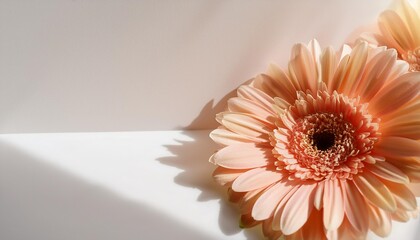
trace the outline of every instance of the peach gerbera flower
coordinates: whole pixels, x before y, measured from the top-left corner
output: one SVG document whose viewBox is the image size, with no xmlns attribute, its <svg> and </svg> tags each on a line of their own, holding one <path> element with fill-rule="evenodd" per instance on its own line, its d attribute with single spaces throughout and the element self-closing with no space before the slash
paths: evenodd
<svg viewBox="0 0 420 240">
<path fill-rule="evenodd" d="M 380 46 L 387 46 L 391 48 L 395 48 L 399 54 L 399 58 L 407 61 L 410 65 L 410 71 L 420 71 L 420 1 L 417 0 L 415 8 L 406 0 L 397 0 L 393 9 L 387 10 L 382 13 L 381 14 L 378 21 L 379 33 L 366 34 L 363 38 Z"/>
<path fill-rule="evenodd" d="M 231 200 L 240 203 L 242 226 L 247 227 L 262 223 L 264 234 L 272 240 L 283 236 L 287 239 L 364 239 L 369 229 L 380 236 L 385 236 L 391 231 L 391 220 L 407 221 L 417 208 L 415 196 L 408 187 L 409 182 L 420 182 L 420 72 L 410 73 L 406 62 L 397 59 L 396 51 L 385 47 L 371 48 L 364 42 L 360 42 L 352 49 L 346 46 L 336 53 L 331 47 L 322 51 L 316 41 L 312 41 L 308 46 L 300 44 L 294 46 L 287 72 L 271 65 L 266 74 L 259 75 L 248 85 L 241 86 L 237 91 L 238 96 L 228 100 L 228 110 L 217 115 L 217 121 L 222 125 L 210 134 L 211 138 L 224 147 L 211 157 L 210 161 L 218 166 L 213 175 L 217 182 L 228 187 Z"/>
</svg>

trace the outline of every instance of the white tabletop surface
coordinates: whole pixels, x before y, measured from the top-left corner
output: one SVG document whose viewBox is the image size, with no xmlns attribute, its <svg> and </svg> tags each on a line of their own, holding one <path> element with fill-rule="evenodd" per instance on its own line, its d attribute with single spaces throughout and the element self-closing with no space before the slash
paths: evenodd
<svg viewBox="0 0 420 240">
<path fill-rule="evenodd" d="M 225 191 L 213 182 L 211 174 L 214 168 L 207 160 L 216 147 L 208 137 L 209 131 L 166 131 L 144 132 L 23 134 L 0 134 L 0 239 L 9 240 L 73 240 L 190 239 L 261 239 L 260 228 L 241 230 L 238 225 L 239 213 L 237 207 L 227 201 Z M 417 232 L 420 227 L 419 218 L 403 224 L 394 222 L 392 235 L 386 239 L 405 240 L 416 239 Z M 371 235 L 370 239 L 381 239 Z"/>
</svg>

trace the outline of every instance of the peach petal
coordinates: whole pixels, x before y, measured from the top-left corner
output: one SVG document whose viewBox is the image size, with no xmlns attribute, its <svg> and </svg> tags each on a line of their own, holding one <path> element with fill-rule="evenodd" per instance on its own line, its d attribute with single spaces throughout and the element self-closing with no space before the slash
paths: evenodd
<svg viewBox="0 0 420 240">
<path fill-rule="evenodd" d="M 420 197 L 420 183 L 411 183 L 407 185 L 409 186 L 408 187 L 413 194 L 417 197 Z"/>
<path fill-rule="evenodd" d="M 366 232 L 360 232 L 352 226 L 352 225 L 348 220 L 347 218 L 344 218 L 343 222 L 339 229 L 338 230 L 338 236 L 340 236 L 341 237 L 337 239 L 346 238 L 344 239 L 358 240 L 362 240 L 366 239 Z M 364 214 L 366 215 L 366 211 Z"/>
<path fill-rule="evenodd" d="M 399 209 L 402 209 L 408 211 L 413 211 L 417 209 L 417 202 L 415 196 L 405 184 L 400 184 L 391 182 L 387 182 L 386 184 L 388 188 L 392 193 L 393 194 Z"/>
<path fill-rule="evenodd" d="M 285 182 L 278 182 L 273 186 L 265 191 L 258 199 L 255 204 L 252 210 L 252 216 L 257 220 L 264 220 L 272 216 L 277 206 L 282 199 L 293 187 L 292 185 L 286 185 Z"/>
<path fill-rule="evenodd" d="M 322 71 L 321 69 L 322 74 L 322 78 L 327 86 L 332 83 L 331 82 L 333 79 L 336 67 L 337 67 L 338 62 L 335 55 L 336 54 L 332 48 L 333 47 L 329 47 L 324 50 L 324 51 L 321 57 L 321 61 Z"/>
<path fill-rule="evenodd" d="M 314 190 L 317 184 L 304 184 L 306 185 L 301 185 L 285 205 L 280 221 L 280 227 L 282 231 L 285 235 L 289 235 L 294 233 L 300 229 L 304 225 L 312 211 L 313 207 Z"/>
<path fill-rule="evenodd" d="M 356 94 L 356 93 L 360 95 L 365 102 L 369 102 L 372 98 L 390 77 L 394 68 L 392 67 L 396 64 L 397 54 L 395 50 L 387 50 L 382 52 L 381 52 L 374 57 L 373 58 L 366 67 L 361 80 L 357 84 L 352 87 L 354 91 L 349 94 L 352 96 Z"/>
<path fill-rule="evenodd" d="M 219 144 L 226 146 L 236 144 L 245 143 L 262 142 L 266 142 L 269 140 L 263 139 L 265 140 L 254 138 L 246 137 L 242 135 L 233 132 L 224 128 L 220 128 L 213 130 L 209 135 L 212 140 Z"/>
<path fill-rule="evenodd" d="M 283 176 L 280 172 L 270 171 L 264 168 L 256 168 L 246 172 L 242 174 L 237 178 L 235 180 L 232 185 L 232 190 L 239 192 L 245 192 L 264 187 L 281 180 Z"/>
<path fill-rule="evenodd" d="M 340 76 L 344 75 L 344 73 L 347 68 L 347 67 L 350 57 L 349 55 L 345 55 L 340 61 L 337 66 L 335 72 L 333 80 L 328 83 L 327 87 L 330 93 L 331 93 L 339 88 L 338 87 L 341 85 L 341 81 L 344 79 L 338 76 Z"/>
<path fill-rule="evenodd" d="M 390 112 L 394 111 L 408 102 L 419 94 L 420 90 L 420 72 L 411 72 L 403 75 L 391 82 L 382 89 L 374 96 L 369 104 L 370 112 L 371 114 L 384 115 Z"/>
<path fill-rule="evenodd" d="M 420 108 L 420 94 L 413 99 L 398 110 L 381 117 L 383 124 L 388 125 L 389 122 L 393 123 L 395 121 L 397 122 L 401 119 L 399 118 L 403 118 L 407 115 L 410 119 L 410 115 L 415 114 L 417 114 Z"/>
<path fill-rule="evenodd" d="M 295 232 L 294 233 L 289 235 L 285 235 L 285 240 L 302 240 L 303 238 L 303 234 L 301 230 L 299 230 Z"/>
<path fill-rule="evenodd" d="M 323 207 L 323 203 L 324 187 L 324 181 L 320 182 L 318 182 L 317 185 L 316 191 L 314 197 L 314 207 L 318 210 L 319 210 Z"/>
<path fill-rule="evenodd" d="M 256 88 L 260 89 L 272 97 L 278 97 L 282 98 L 291 103 L 295 100 L 296 96 L 295 95 L 295 91 L 294 87 L 290 82 L 290 81 L 285 74 L 281 72 L 277 72 L 278 76 L 277 77 L 281 78 L 278 80 L 271 78 L 271 76 L 264 74 L 259 75 L 255 78 L 253 83 Z"/>
<path fill-rule="evenodd" d="M 279 88 L 280 87 L 285 89 L 290 94 L 288 94 L 291 98 L 291 102 L 293 102 L 296 97 L 295 95 L 296 89 L 285 72 L 274 64 L 270 64 L 267 73 L 271 78 L 275 80 L 275 84 L 277 84 Z"/>
<path fill-rule="evenodd" d="M 238 144 L 229 146 L 224 148 L 220 150 L 211 157 L 210 160 L 213 163 L 226 168 L 237 169 L 246 169 L 259 167 L 266 166 L 270 160 L 272 156 L 271 149 L 265 148 L 261 148 L 254 144 L 243 143 L 245 144 Z"/>
<path fill-rule="evenodd" d="M 294 80 L 294 82 L 298 83 L 299 88 L 295 88 L 304 91 L 308 89 L 314 92 L 316 92 L 319 80 L 317 68 L 312 55 L 308 48 L 302 44 L 296 44 L 292 49 L 291 59 L 289 63 L 289 72 L 290 78 Z"/>
<path fill-rule="evenodd" d="M 324 211 L 323 218 L 324 227 L 328 230 L 336 230 L 341 224 L 343 220 L 344 216 L 344 202 L 341 188 L 338 179 L 331 179 L 324 182 L 323 206 Z"/>
<path fill-rule="evenodd" d="M 367 50 L 368 46 L 366 42 L 361 42 L 353 48 L 352 52 L 351 52 L 349 60 L 344 71 L 339 75 L 335 75 L 333 81 L 337 81 L 341 83 L 335 90 L 343 93 L 348 95 L 350 89 L 351 91 L 352 86 L 357 86 L 358 81 L 359 81 L 365 67 L 367 58 L 368 52 Z"/>
<path fill-rule="evenodd" d="M 298 185 L 295 183 L 291 182 L 291 185 L 293 185 L 293 187 L 284 197 L 280 202 L 275 211 L 272 223 L 272 229 L 276 231 L 280 231 L 281 230 L 280 223 L 285 206 L 296 191 L 299 189 L 300 185 Z"/>
<path fill-rule="evenodd" d="M 382 129 L 382 134 L 385 136 L 398 136 L 408 138 L 416 139 L 420 139 L 420 103 L 418 108 L 411 109 L 411 111 L 407 113 L 401 112 L 401 115 L 395 116 L 389 119 L 384 119 L 381 125 Z"/>
<path fill-rule="evenodd" d="M 395 126 L 395 127 L 388 130 L 389 131 L 384 132 L 384 136 L 386 133 L 386 136 L 396 136 L 400 137 L 409 138 L 417 140 L 420 140 L 420 127 L 419 129 L 420 123 L 420 119 L 419 121 L 410 125 L 399 126 Z"/>
<path fill-rule="evenodd" d="M 231 112 L 235 112 L 246 113 L 256 116 L 265 120 L 271 123 L 273 120 L 273 116 L 276 113 L 272 110 L 270 111 L 266 109 L 257 103 L 254 102 L 247 99 L 236 97 L 228 100 L 228 108 Z"/>
<path fill-rule="evenodd" d="M 409 157 L 401 157 L 398 156 L 394 157 L 387 157 L 387 161 L 390 162 L 398 168 L 408 176 L 410 180 L 410 182 L 420 182 L 420 160 L 416 160 L 415 158 Z"/>
<path fill-rule="evenodd" d="M 270 239 L 281 239 L 282 236 L 283 238 L 283 234 L 279 231 L 274 231 L 272 228 L 272 218 L 268 218 L 270 219 L 264 220 L 262 226 L 263 234 Z"/>
<path fill-rule="evenodd" d="M 354 227 L 356 231 L 366 234 L 368 227 L 369 222 L 366 214 L 368 210 L 366 206 L 366 202 L 354 184 L 350 181 L 342 181 L 342 186 L 345 191 L 344 196 L 344 207 L 347 218 L 350 224 Z"/>
<path fill-rule="evenodd" d="M 415 43 L 420 43 L 420 28 L 419 30 L 418 25 L 420 22 L 420 12 L 419 10 L 419 15 L 407 1 L 398 1 L 399 5 L 398 5 L 400 8 L 396 10 L 399 12 L 407 26 Z"/>
<path fill-rule="evenodd" d="M 274 103 L 272 98 L 268 95 L 262 91 L 256 88 L 250 86 L 244 85 L 239 87 L 237 91 L 238 97 L 239 97 L 250 100 L 259 104 L 267 110 L 270 111 L 272 108 L 273 103 Z"/>
<path fill-rule="evenodd" d="M 265 191 L 265 190 L 270 188 L 275 184 L 271 184 L 271 185 L 266 186 L 253 190 L 246 192 L 245 194 L 239 203 L 239 206 L 242 213 L 247 213 L 251 214 L 252 212 L 253 207 L 255 203 L 259 198 Z"/>
<path fill-rule="evenodd" d="M 410 220 L 410 216 L 408 212 L 407 211 L 398 209 L 398 210 L 392 213 L 391 214 L 392 220 L 400 222 L 406 222 Z"/>
<path fill-rule="evenodd" d="M 385 184 L 378 180 L 375 176 L 368 172 L 363 172 L 353 177 L 353 180 L 358 189 L 365 198 L 370 202 L 376 206 L 385 210 L 391 212 L 395 211 L 397 207 L 396 202 L 392 194 Z"/>
<path fill-rule="evenodd" d="M 216 182 L 223 186 L 234 181 L 237 177 L 243 173 L 245 171 L 242 169 L 230 169 L 221 167 L 217 167 L 213 173 L 213 176 Z"/>
<path fill-rule="evenodd" d="M 409 183 L 409 179 L 407 175 L 398 168 L 391 164 L 392 163 L 384 162 L 377 162 L 374 164 L 367 164 L 366 167 L 374 174 L 382 178 L 393 182 L 407 184 Z"/>
<path fill-rule="evenodd" d="M 264 139 L 268 139 L 267 134 L 273 130 L 274 126 L 266 123 L 256 118 L 252 115 L 247 114 L 235 113 L 224 112 L 218 114 L 217 117 L 222 125 L 228 129 L 234 132 L 247 137 L 253 138 Z"/>
<path fill-rule="evenodd" d="M 381 237 L 386 237 L 390 234 L 392 226 L 392 224 L 390 214 L 383 210 L 379 208 L 369 205 L 368 204 L 369 224 L 369 228 L 377 235 Z"/>
<path fill-rule="evenodd" d="M 380 142 L 376 143 L 375 151 L 387 157 L 403 157 L 416 156 L 420 156 L 420 141 L 413 140 L 411 139 L 400 137 L 382 137 Z"/>
<path fill-rule="evenodd" d="M 378 25 L 382 32 L 387 32 L 391 33 L 392 37 L 396 40 L 399 46 L 403 49 L 412 49 L 416 47 L 414 40 L 411 35 L 411 34 L 401 18 L 396 12 L 390 10 L 386 10 L 379 16 Z"/>
</svg>

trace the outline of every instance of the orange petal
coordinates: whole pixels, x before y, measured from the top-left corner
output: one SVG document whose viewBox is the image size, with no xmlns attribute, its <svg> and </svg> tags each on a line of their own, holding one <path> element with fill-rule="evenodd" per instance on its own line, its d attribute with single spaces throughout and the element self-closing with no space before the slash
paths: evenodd
<svg viewBox="0 0 420 240">
<path fill-rule="evenodd" d="M 302 228 L 302 239 L 326 240 L 326 237 L 324 231 L 324 227 L 322 221 L 322 212 L 313 209 L 310 216 L 305 224 Z"/>
<path fill-rule="evenodd" d="M 252 218 L 253 217 L 249 214 L 243 214 L 242 216 L 241 214 L 240 223 L 240 227 L 243 228 L 250 228 L 258 224 L 259 222 Z"/>
<path fill-rule="evenodd" d="M 240 193 L 233 191 L 231 187 L 229 187 L 227 191 L 228 195 L 229 202 L 230 201 L 236 203 L 240 201 L 244 196 L 244 193 Z"/>
</svg>

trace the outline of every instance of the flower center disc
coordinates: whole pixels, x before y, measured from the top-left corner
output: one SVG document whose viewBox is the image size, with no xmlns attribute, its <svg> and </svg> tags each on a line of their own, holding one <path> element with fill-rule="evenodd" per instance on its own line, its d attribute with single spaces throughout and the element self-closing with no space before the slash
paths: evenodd
<svg viewBox="0 0 420 240">
<path fill-rule="evenodd" d="M 328 149 L 334 145 L 335 141 L 335 135 L 332 133 L 328 131 L 323 131 L 325 132 L 316 133 L 312 135 L 313 146 L 317 148 L 319 150 L 324 151 Z"/>
<path fill-rule="evenodd" d="M 359 98 L 352 99 L 336 92 L 330 94 L 325 91 L 320 91 L 316 94 L 307 93 L 300 93 L 296 102 L 283 111 L 279 111 L 279 117 L 278 129 L 274 130 L 271 141 L 274 156 L 279 160 L 275 162 L 276 169 L 290 175 L 288 179 L 310 179 L 319 180 L 333 178 L 350 179 L 353 175 L 358 173 L 363 166 L 365 159 L 372 161 L 371 152 L 373 146 L 378 139 L 379 119 L 373 117 L 367 111 L 368 104 L 361 104 Z"/>
</svg>

